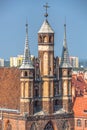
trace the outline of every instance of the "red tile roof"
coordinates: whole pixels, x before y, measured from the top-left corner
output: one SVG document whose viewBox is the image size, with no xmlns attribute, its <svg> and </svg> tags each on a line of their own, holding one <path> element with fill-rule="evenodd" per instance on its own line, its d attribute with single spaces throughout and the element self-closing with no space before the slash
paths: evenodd
<svg viewBox="0 0 87 130">
<path fill-rule="evenodd" d="M 19 101 L 20 97 L 20 70 L 17 68 L 0 68 L 0 107 L 15 109 L 18 109 L 19 107 L 20 101 L 19 103 L 20 99 Z"/>
<path fill-rule="evenodd" d="M 75 88 L 76 92 L 76 96 L 80 96 L 84 95 L 84 88 L 87 88 L 87 83 L 84 79 L 84 74 L 81 75 L 81 74 L 77 75 L 72 75 L 72 84 Z"/>
<path fill-rule="evenodd" d="M 73 107 L 74 115 L 75 117 L 79 117 L 82 116 L 87 117 L 87 94 L 86 96 L 78 97 L 76 97 L 75 102 Z"/>
</svg>

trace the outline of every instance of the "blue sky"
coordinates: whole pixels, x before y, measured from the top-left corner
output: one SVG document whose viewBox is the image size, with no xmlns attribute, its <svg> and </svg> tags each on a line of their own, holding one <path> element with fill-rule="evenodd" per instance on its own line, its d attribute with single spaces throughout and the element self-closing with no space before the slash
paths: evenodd
<svg viewBox="0 0 87 130">
<path fill-rule="evenodd" d="M 44 17 L 45 10 L 42 5 L 45 5 L 45 3 L 48 3 L 50 7 L 48 10 L 48 14 L 49 14 L 48 20 L 50 24 L 55 32 L 55 56 L 61 56 L 62 50 L 64 31 L 64 26 L 65 18 L 66 16 L 67 32 L 67 42 L 69 51 L 69 55 L 76 56 L 80 58 L 86 58 L 87 60 L 87 0 L 0 0 L 0 58 L 9 59 L 10 56 L 16 56 L 20 54 L 23 54 L 24 49 L 25 35 L 25 28 L 26 18 L 27 16 L 29 27 L 29 42 L 31 54 L 38 56 L 38 49 L 37 45 L 38 45 L 37 37 L 37 33 L 41 26 L 45 18 Z"/>
</svg>

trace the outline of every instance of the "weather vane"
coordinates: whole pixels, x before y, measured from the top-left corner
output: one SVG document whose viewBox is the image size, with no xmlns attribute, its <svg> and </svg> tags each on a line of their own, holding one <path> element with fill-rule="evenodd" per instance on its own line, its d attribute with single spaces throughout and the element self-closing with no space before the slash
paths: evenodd
<svg viewBox="0 0 87 130">
<path fill-rule="evenodd" d="M 42 6 L 45 7 L 46 11 L 45 15 L 44 15 L 47 19 L 48 15 L 47 10 L 50 6 L 49 7 L 47 2 L 46 5 Z"/>
</svg>

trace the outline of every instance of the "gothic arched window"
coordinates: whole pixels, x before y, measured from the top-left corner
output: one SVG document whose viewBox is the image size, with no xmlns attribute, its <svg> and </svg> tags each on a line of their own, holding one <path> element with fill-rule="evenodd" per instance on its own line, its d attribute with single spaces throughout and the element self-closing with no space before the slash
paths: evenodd
<svg viewBox="0 0 87 130">
<path fill-rule="evenodd" d="M 48 122 L 44 129 L 45 130 L 54 130 L 53 127 L 52 123 L 50 122 L 52 121 Z"/>
<path fill-rule="evenodd" d="M 48 41 L 48 37 L 46 36 L 44 36 L 44 43 L 47 43 Z"/>
<path fill-rule="evenodd" d="M 37 130 L 37 129 L 34 122 L 31 126 L 30 130 Z"/>
<path fill-rule="evenodd" d="M 39 42 L 42 43 L 42 36 L 40 34 L 39 38 Z"/>
<path fill-rule="evenodd" d="M 12 130 L 12 125 L 11 125 L 9 120 L 7 120 L 5 124 L 5 129 L 8 130 Z"/>
<path fill-rule="evenodd" d="M 69 130 L 69 125 L 67 119 L 65 122 L 64 120 L 63 129 L 64 130 Z"/>
<path fill-rule="evenodd" d="M 7 129 L 5 130 L 12 130 L 12 125 L 10 123 L 7 125 Z"/>
</svg>

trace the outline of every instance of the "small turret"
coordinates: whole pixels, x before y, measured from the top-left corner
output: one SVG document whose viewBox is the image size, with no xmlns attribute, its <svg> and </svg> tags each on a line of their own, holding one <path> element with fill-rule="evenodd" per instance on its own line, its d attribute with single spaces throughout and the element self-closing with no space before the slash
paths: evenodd
<svg viewBox="0 0 87 130">
<path fill-rule="evenodd" d="M 71 68 L 69 57 L 68 49 L 67 45 L 66 36 L 66 24 L 64 24 L 64 36 L 63 47 L 62 54 L 60 67 L 63 68 Z"/>
<path fill-rule="evenodd" d="M 24 53 L 23 62 L 20 68 L 21 69 L 33 69 L 34 68 L 31 61 L 30 51 L 28 43 L 28 24 L 26 22 L 26 35 L 25 44 Z"/>
<path fill-rule="evenodd" d="M 33 104 L 32 102 L 33 98 L 33 94 L 34 78 L 34 68 L 32 64 L 31 59 L 29 47 L 28 42 L 28 25 L 26 22 L 26 37 L 25 42 L 24 55 L 23 62 L 20 68 L 21 71 L 20 78 L 21 94 L 20 101 L 20 109 L 21 113 L 25 115 L 27 112 L 27 115 L 29 115 L 33 114 Z"/>
<path fill-rule="evenodd" d="M 72 111 L 71 107 L 72 109 L 72 86 L 71 82 L 72 78 L 72 66 L 70 65 L 69 56 L 67 44 L 66 37 L 66 24 L 64 24 L 64 35 L 63 48 L 62 53 L 61 62 L 59 70 L 59 80 L 61 81 L 59 81 L 61 85 L 62 97 L 62 101 L 63 109 L 67 112 L 71 112 Z"/>
</svg>

